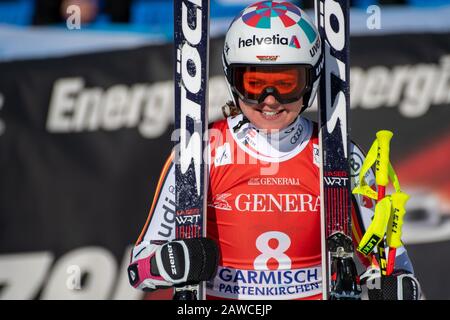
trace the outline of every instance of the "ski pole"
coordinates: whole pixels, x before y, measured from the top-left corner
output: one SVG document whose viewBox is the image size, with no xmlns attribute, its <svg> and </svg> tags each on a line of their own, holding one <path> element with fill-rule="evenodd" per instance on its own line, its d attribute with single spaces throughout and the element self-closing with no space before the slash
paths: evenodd
<svg viewBox="0 0 450 320">
<path fill-rule="evenodd" d="M 388 264 L 387 267 L 386 274 L 390 275 L 393 273 L 395 265 L 396 249 L 402 245 L 401 239 L 403 222 L 403 218 L 406 212 L 405 207 L 407 202 L 409 198 L 409 195 L 401 191 L 397 191 L 391 195 L 393 209 L 389 224 L 390 227 L 388 228 L 386 237 L 389 248 Z"/>
<path fill-rule="evenodd" d="M 389 131 L 384 130 L 377 133 L 377 137 L 371 147 L 362 165 L 359 175 L 359 180 L 356 187 L 353 189 L 353 193 L 366 196 L 377 201 L 372 222 L 360 242 L 357 249 L 361 253 L 368 256 L 376 246 L 378 249 L 378 263 L 383 275 L 391 275 L 395 267 L 396 249 L 402 245 L 401 239 L 403 219 L 406 212 L 405 207 L 407 201 L 410 197 L 406 193 L 402 192 L 398 178 L 389 160 L 389 144 L 393 134 Z M 372 164 L 376 164 L 376 181 L 378 185 L 378 192 L 374 191 L 367 183 L 364 179 Z M 392 195 L 386 195 L 386 186 L 391 181 L 395 191 Z M 385 248 L 387 243 L 389 250 L 389 255 L 386 263 Z"/>
<path fill-rule="evenodd" d="M 376 164 L 376 181 L 378 188 L 378 202 L 382 201 L 386 195 L 386 188 L 389 182 L 389 166 L 390 140 L 392 139 L 393 133 L 387 130 L 382 130 L 377 132 L 376 136 L 378 141 L 377 157 Z M 378 251 L 380 262 L 380 270 L 382 275 L 386 275 L 386 270 L 387 266 L 385 250 L 385 242 L 383 238 L 378 245 Z"/>
</svg>

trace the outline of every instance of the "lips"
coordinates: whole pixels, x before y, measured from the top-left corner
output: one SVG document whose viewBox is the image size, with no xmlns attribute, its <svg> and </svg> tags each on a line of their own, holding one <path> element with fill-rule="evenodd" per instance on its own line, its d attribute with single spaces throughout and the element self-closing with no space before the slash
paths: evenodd
<svg viewBox="0 0 450 320">
<path fill-rule="evenodd" d="M 267 120 L 273 120 L 277 119 L 281 116 L 284 111 L 285 110 L 275 111 L 266 111 L 260 110 L 260 112 L 263 118 Z"/>
</svg>

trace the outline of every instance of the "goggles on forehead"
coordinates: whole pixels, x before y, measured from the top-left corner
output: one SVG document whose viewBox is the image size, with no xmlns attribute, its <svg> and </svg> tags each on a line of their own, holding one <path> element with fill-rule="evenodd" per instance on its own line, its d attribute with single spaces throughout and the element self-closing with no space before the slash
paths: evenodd
<svg viewBox="0 0 450 320">
<path fill-rule="evenodd" d="M 272 95 L 282 104 L 291 103 L 297 101 L 304 96 L 304 94 L 311 90 L 312 84 L 312 69 L 310 66 L 300 65 L 235 65 L 231 67 L 231 85 L 232 89 L 238 96 L 243 101 L 250 104 L 257 104 L 262 103 L 267 96 Z"/>
</svg>

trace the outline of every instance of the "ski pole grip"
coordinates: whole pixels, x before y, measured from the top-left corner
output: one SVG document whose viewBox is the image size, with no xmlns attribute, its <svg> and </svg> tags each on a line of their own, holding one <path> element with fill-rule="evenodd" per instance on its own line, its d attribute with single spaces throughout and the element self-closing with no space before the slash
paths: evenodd
<svg viewBox="0 0 450 320">
<path fill-rule="evenodd" d="M 392 209 L 393 213 L 387 231 L 387 243 L 390 248 L 397 248 L 402 246 L 401 239 L 403 222 L 406 211 L 405 207 L 408 200 L 410 198 L 409 195 L 403 192 L 396 192 L 391 195 L 392 203 Z"/>
<path fill-rule="evenodd" d="M 378 145 L 376 167 L 376 182 L 378 186 L 387 186 L 389 181 L 388 168 L 389 164 L 390 141 L 393 136 L 393 132 L 386 130 L 382 130 L 377 132 L 376 136 L 378 141 Z"/>
<path fill-rule="evenodd" d="M 376 204 L 374 216 L 372 221 L 363 237 L 360 242 L 357 249 L 360 252 L 365 255 L 369 255 L 379 243 L 383 240 L 388 224 L 390 216 L 391 208 L 391 201 L 389 197 L 385 197 Z"/>
</svg>

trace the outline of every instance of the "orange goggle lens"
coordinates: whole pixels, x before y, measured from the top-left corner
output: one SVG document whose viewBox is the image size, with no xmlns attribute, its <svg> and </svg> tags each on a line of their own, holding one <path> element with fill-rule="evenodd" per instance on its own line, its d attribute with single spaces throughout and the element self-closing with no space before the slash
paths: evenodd
<svg viewBox="0 0 450 320">
<path fill-rule="evenodd" d="M 297 89 L 299 81 L 299 75 L 297 70 L 284 70 L 286 71 L 274 72 L 248 71 L 243 74 L 243 87 L 246 92 L 253 94 L 257 94 L 261 93 L 264 89 L 268 87 L 272 87 L 276 89 L 280 94 L 288 94 L 292 92 Z"/>
<path fill-rule="evenodd" d="M 298 101 L 311 87 L 311 75 L 310 77 L 311 68 L 307 66 L 295 65 L 291 65 L 247 66 L 232 66 L 232 84 L 233 90 L 243 101 L 254 104 L 260 103 L 269 95 L 273 95 L 281 103 L 288 103 Z"/>
</svg>

